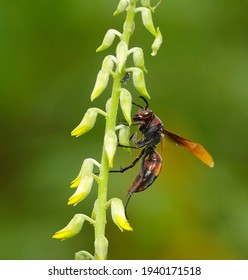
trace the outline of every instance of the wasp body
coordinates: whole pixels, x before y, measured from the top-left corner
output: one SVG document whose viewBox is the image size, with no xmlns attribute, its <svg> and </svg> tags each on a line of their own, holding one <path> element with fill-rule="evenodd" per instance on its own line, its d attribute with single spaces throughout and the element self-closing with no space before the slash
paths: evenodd
<svg viewBox="0 0 248 280">
<path fill-rule="evenodd" d="M 135 179 L 128 190 L 128 198 L 124 209 L 126 209 L 130 199 L 134 192 L 138 192 L 146 190 L 155 180 L 161 172 L 162 164 L 162 157 L 155 150 L 157 145 L 161 143 L 162 139 L 166 136 L 175 143 L 186 148 L 203 162 L 210 167 L 214 167 L 214 162 L 210 154 L 199 144 L 186 139 L 171 132 L 165 129 L 162 122 L 152 111 L 148 106 L 148 102 L 145 98 L 141 97 L 146 104 L 145 108 L 133 102 L 133 104 L 140 108 L 135 114 L 133 118 L 133 125 L 138 127 L 143 137 L 137 140 L 137 132 L 132 135 L 130 139 L 133 139 L 134 146 L 124 146 L 119 144 L 119 146 L 124 147 L 134 148 L 136 149 L 143 148 L 140 153 L 130 165 L 119 170 L 113 170 L 109 172 L 120 172 L 122 173 L 131 168 L 141 159 L 140 169 Z"/>
</svg>

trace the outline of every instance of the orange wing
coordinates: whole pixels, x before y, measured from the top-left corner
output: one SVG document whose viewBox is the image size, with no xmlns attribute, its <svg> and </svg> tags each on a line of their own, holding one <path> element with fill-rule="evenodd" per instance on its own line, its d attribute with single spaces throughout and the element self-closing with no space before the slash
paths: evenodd
<svg viewBox="0 0 248 280">
<path fill-rule="evenodd" d="M 163 128 L 163 133 L 167 136 L 174 142 L 177 144 L 181 145 L 187 149 L 193 154 L 197 157 L 204 163 L 210 167 L 212 167 L 214 166 L 214 162 L 212 156 L 199 144 L 188 140 L 182 137 L 175 134 L 164 129 Z"/>
</svg>

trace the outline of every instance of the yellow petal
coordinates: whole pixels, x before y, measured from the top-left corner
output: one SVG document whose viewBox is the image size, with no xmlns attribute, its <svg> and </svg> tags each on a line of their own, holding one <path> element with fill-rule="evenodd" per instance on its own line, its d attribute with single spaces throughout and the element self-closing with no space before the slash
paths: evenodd
<svg viewBox="0 0 248 280">
<path fill-rule="evenodd" d="M 88 194 L 88 192 L 81 192 L 81 193 L 76 195 L 72 195 L 69 199 L 68 203 L 66 204 L 70 205 L 74 205 L 74 206 L 84 199 L 85 199 Z"/>
<path fill-rule="evenodd" d="M 116 215 L 115 220 L 116 218 L 116 222 L 119 227 L 122 231 L 122 229 L 129 231 L 133 231 L 132 227 L 131 227 L 126 219 L 122 219 L 119 215 Z"/>
<path fill-rule="evenodd" d="M 68 230 L 64 231 L 65 230 L 63 230 L 56 232 L 52 237 L 52 238 L 57 239 L 59 239 L 64 240 L 69 238 L 73 236 L 72 232 Z"/>
<path fill-rule="evenodd" d="M 71 183 L 70 188 L 77 188 L 82 178 L 82 176 L 77 177 L 75 180 L 74 179 Z"/>
<path fill-rule="evenodd" d="M 76 128 L 71 132 L 71 136 L 75 136 L 78 137 L 87 132 L 91 129 L 88 128 L 90 127 L 85 125 L 83 126 L 79 126 L 81 127 Z"/>
</svg>

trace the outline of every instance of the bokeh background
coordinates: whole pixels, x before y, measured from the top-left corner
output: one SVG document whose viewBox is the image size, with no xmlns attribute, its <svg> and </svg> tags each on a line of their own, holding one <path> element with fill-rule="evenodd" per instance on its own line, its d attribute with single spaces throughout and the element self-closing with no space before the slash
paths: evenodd
<svg viewBox="0 0 248 280">
<path fill-rule="evenodd" d="M 248 177 L 247 170 L 248 78 L 248 2 L 243 1 L 211 0 L 168 0 L 162 2 L 154 15 L 154 24 L 160 27 L 164 37 L 164 43 L 156 57 L 150 56 L 153 37 L 142 27 L 140 15 L 136 16 L 136 30 L 129 46 L 140 46 L 144 50 L 147 70 L 146 83 L 151 97 L 150 106 L 163 121 L 167 129 L 200 143 L 208 149 L 215 159 L 215 167 L 211 170 L 185 150 L 166 141 L 163 170 L 154 185 L 146 191 L 133 196 L 128 209 L 130 222 L 135 231 L 122 233 L 113 223 L 108 212 L 107 234 L 110 259 L 248 259 Z M 69 189 L 69 184 L 76 176 L 84 159 L 90 156 L 100 161 L 104 121 L 100 116 L 95 128 L 84 136 L 77 139 L 70 137 L 70 132 L 80 121 L 87 108 L 94 106 L 103 108 L 110 94 L 110 87 L 93 104 L 88 100 L 105 54 L 114 54 L 116 43 L 105 52 L 96 54 L 95 50 L 100 44 L 107 29 L 115 28 L 121 31 L 125 15 L 112 16 L 118 1 L 48 0 L 32 0 L 14 1 L 2 0 L 0 6 L 0 92 L 1 140 L 0 251 L 0 259 L 73 259 L 75 252 L 84 249 L 93 253 L 93 228 L 85 222 L 83 230 L 77 237 L 61 242 L 51 238 L 52 234 L 66 225 L 75 213 L 83 212 L 90 215 L 97 191 L 95 186 L 86 200 L 75 207 L 66 206 L 67 200 L 74 191 Z M 138 171 L 138 166 L 124 174 L 110 174 L 109 198 L 115 196 L 125 200 L 127 190 Z M 130 155 L 119 149 L 115 162 L 116 167 L 128 165 L 137 153 Z M 127 86 L 133 93 L 134 101 L 140 102 L 130 80 Z"/>
</svg>

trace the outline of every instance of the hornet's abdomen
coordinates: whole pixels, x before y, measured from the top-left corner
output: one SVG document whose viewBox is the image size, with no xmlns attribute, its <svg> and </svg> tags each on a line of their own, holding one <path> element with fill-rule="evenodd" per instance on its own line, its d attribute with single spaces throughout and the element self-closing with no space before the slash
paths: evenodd
<svg viewBox="0 0 248 280">
<path fill-rule="evenodd" d="M 148 157 L 144 159 L 145 158 L 142 159 L 139 172 L 128 191 L 128 194 L 133 194 L 131 193 L 143 191 L 149 187 L 155 180 L 160 173 L 162 168 L 162 159 L 158 152 L 153 151 L 152 153 L 148 155 Z"/>
</svg>

